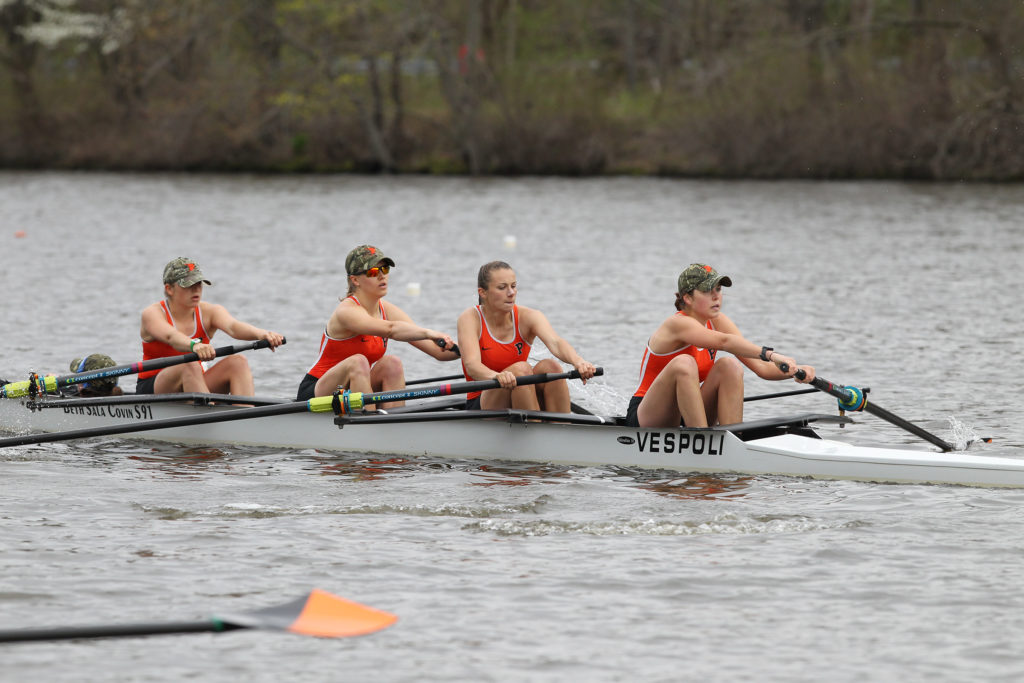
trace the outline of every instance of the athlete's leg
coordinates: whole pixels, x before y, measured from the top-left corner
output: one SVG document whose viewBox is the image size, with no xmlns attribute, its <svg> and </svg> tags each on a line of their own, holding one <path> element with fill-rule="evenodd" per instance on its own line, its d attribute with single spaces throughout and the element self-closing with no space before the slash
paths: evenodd
<svg viewBox="0 0 1024 683">
<path fill-rule="evenodd" d="M 155 379 L 153 393 L 158 394 L 186 392 L 209 393 L 210 391 L 205 381 L 204 375 L 200 362 L 193 362 L 162 369 Z"/>
<path fill-rule="evenodd" d="M 224 358 L 213 364 L 204 375 L 205 382 L 211 392 L 216 393 L 227 393 L 242 396 L 253 396 L 255 392 L 254 387 L 254 382 L 248 361 L 243 355 L 233 355 Z"/>
<path fill-rule="evenodd" d="M 681 417 L 687 427 L 707 427 L 707 420 L 699 380 L 699 373 L 696 362 L 691 355 L 680 355 L 668 363 L 650 386 L 638 408 L 637 417 L 641 427 L 669 427 L 678 426 Z"/>
<path fill-rule="evenodd" d="M 500 410 L 510 408 L 529 410 L 538 410 L 539 406 L 536 392 L 533 385 L 517 386 L 511 391 L 503 389 L 494 389 L 483 392 L 481 396 L 481 409 L 488 410 Z M 516 377 L 532 374 L 533 368 L 526 362 L 518 362 L 502 370 L 512 372 Z"/>
<path fill-rule="evenodd" d="M 743 378 L 743 365 L 735 358 L 730 356 L 717 360 L 701 387 L 701 392 L 707 417 L 708 424 L 733 424 L 742 422 L 744 389 Z"/>
<path fill-rule="evenodd" d="M 385 355 L 372 366 L 370 373 L 370 381 L 374 391 L 391 391 L 403 389 L 406 387 L 403 363 L 397 356 Z M 394 401 L 378 404 L 381 408 L 385 409 L 403 406 L 405 401 Z"/>
<path fill-rule="evenodd" d="M 325 372 L 316 383 L 315 396 L 327 396 L 333 394 L 337 388 L 354 392 L 368 393 L 372 391 L 370 379 L 370 366 L 366 357 L 361 354 L 356 354 L 341 361 Z"/>
<path fill-rule="evenodd" d="M 562 379 L 535 385 L 538 403 L 541 410 L 565 413 L 571 412 L 570 394 L 566 380 Z M 532 374 L 552 373 L 561 373 L 565 371 L 560 364 L 553 359 L 544 359 L 533 366 Z"/>
</svg>

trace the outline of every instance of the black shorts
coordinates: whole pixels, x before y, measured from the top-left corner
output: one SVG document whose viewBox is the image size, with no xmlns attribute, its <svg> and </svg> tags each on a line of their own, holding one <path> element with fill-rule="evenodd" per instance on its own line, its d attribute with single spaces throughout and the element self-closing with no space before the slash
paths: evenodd
<svg viewBox="0 0 1024 683">
<path fill-rule="evenodd" d="M 158 375 L 154 375 L 145 379 L 141 378 L 137 378 L 136 389 L 136 394 L 155 394 L 155 382 Z"/>
<path fill-rule="evenodd" d="M 307 401 L 315 397 L 315 386 L 319 379 L 307 373 L 299 384 L 296 401 Z"/>
<path fill-rule="evenodd" d="M 644 397 L 632 396 L 627 408 L 626 421 L 626 426 L 633 427 L 639 427 L 638 420 L 638 409 Z M 680 418 L 680 426 L 685 427 L 684 421 Z"/>
<path fill-rule="evenodd" d="M 465 410 L 481 410 L 481 396 L 477 396 L 475 399 L 466 399 Z"/>
</svg>

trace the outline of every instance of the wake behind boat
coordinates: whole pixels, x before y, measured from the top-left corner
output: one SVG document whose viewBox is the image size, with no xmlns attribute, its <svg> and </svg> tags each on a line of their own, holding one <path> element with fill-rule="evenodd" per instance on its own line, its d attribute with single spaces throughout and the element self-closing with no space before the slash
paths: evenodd
<svg viewBox="0 0 1024 683">
<path fill-rule="evenodd" d="M 172 394 L 73 399 L 53 395 L 0 401 L 0 429 L 14 433 L 77 433 L 83 429 L 182 444 L 222 444 L 441 458 L 643 468 L 681 472 L 764 474 L 889 483 L 925 483 L 996 487 L 1024 487 L 1024 460 L 925 450 L 864 447 L 821 438 L 813 428 L 816 423 L 852 422 L 847 418 L 816 414 L 802 414 L 705 429 L 654 429 L 626 427 L 620 417 L 515 410 L 469 411 L 451 408 L 459 399 L 434 401 L 381 414 L 290 412 L 300 405 L 287 400 L 204 394 Z M 211 421 L 172 427 L 163 421 L 193 422 L 197 418 Z M 290 411 L 258 417 L 242 411 Z M 254 405 L 253 409 L 229 404 L 242 402 Z"/>
</svg>

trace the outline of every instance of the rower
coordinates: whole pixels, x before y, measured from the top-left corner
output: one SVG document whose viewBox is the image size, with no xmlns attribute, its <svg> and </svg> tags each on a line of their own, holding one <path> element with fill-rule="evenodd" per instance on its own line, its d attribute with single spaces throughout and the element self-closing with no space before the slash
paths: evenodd
<svg viewBox="0 0 1024 683">
<path fill-rule="evenodd" d="M 493 261 L 482 266 L 478 272 L 478 305 L 465 310 L 458 319 L 458 333 L 465 377 L 469 380 L 497 379 L 502 388 L 467 394 L 467 409 L 504 409 L 509 408 L 567 413 L 572 412 L 568 386 L 564 379 L 542 384 L 517 386 L 516 377 L 534 374 L 564 372 L 555 359 L 545 359 L 533 364 L 528 361 L 533 343 L 538 337 L 556 358 L 573 366 L 584 383 L 595 375 L 595 366 L 582 358 L 568 342 L 557 334 L 543 313 L 535 309 L 517 305 L 517 277 L 510 264 L 500 261 Z"/>
<path fill-rule="evenodd" d="M 254 396 L 254 382 L 248 362 L 242 354 L 231 355 L 205 368 L 206 363 L 216 358 L 216 350 L 211 343 L 211 338 L 219 330 L 238 340 L 265 340 L 272 350 L 284 342 L 282 335 L 235 319 L 223 306 L 202 301 L 203 285 L 212 285 L 192 258 L 178 257 L 164 267 L 163 279 L 165 299 L 149 306 L 142 312 L 140 329 L 144 361 L 194 352 L 202 362 L 193 362 L 139 373 L 136 388 L 136 393 L 227 393 L 244 396 Z"/>
<path fill-rule="evenodd" d="M 800 366 L 791 358 L 775 352 L 771 347 L 757 345 L 745 339 L 735 324 L 721 310 L 724 298 L 721 287 L 733 285 L 730 277 L 721 275 L 709 265 L 695 263 L 689 265 L 678 277 L 675 314 L 665 319 L 650 337 L 642 359 L 639 385 L 628 406 L 627 425 L 646 427 L 669 427 L 681 424 L 690 427 L 740 423 L 743 419 L 744 382 L 741 363 L 765 380 L 784 380 L 804 371 L 797 381 L 808 384 L 815 378 L 812 366 Z M 717 351 L 727 351 L 735 357 L 717 357 Z"/>
<path fill-rule="evenodd" d="M 365 393 L 403 389 L 406 385 L 403 363 L 398 357 L 387 353 L 388 340 L 404 341 L 440 361 L 451 361 L 459 358 L 457 346 L 449 335 L 417 325 L 400 307 L 383 300 L 387 293 L 389 272 L 396 263 L 375 246 L 361 245 L 350 251 L 345 260 L 348 290 L 328 320 L 321 338 L 318 358 L 300 382 L 296 400 L 302 401 L 344 390 Z M 404 400 L 379 404 L 383 409 L 404 405 Z"/>
</svg>

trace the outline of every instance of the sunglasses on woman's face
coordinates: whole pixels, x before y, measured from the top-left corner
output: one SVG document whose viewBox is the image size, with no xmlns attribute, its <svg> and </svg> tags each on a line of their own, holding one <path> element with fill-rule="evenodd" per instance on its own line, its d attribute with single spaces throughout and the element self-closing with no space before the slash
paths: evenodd
<svg viewBox="0 0 1024 683">
<path fill-rule="evenodd" d="M 376 277 L 380 274 L 388 274 L 390 270 L 390 266 L 385 265 L 381 266 L 378 266 L 367 269 L 363 274 L 369 277 Z"/>
</svg>

